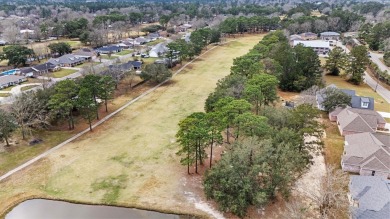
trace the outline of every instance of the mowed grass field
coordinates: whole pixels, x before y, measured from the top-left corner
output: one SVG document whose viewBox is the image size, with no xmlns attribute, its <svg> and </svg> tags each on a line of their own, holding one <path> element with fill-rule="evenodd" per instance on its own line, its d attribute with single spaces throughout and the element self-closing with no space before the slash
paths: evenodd
<svg viewBox="0 0 390 219">
<path fill-rule="evenodd" d="M 29 167 L 13 175 L 4 181 L 0 182 L 0 215 L 4 214 L 6 210 L 23 200 L 34 197 L 38 197 L 72 201 L 77 202 L 101 204 L 110 204 L 169 212 L 189 214 L 205 214 L 196 209 L 185 197 L 185 186 L 186 167 L 179 165 L 180 158 L 175 154 L 178 150 L 178 145 L 175 141 L 175 135 L 178 129 L 178 122 L 193 112 L 203 111 L 204 102 L 209 94 L 215 87 L 218 80 L 229 74 L 233 59 L 244 54 L 261 40 L 261 36 L 248 36 L 241 38 L 236 38 L 226 45 L 215 48 L 190 65 L 168 83 L 130 106 L 108 121 L 76 141 L 69 144 Z"/>
</svg>

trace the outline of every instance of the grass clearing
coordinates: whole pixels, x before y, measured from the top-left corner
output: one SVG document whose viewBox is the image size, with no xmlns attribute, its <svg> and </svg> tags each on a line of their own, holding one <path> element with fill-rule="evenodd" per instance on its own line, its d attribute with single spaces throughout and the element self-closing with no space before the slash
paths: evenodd
<svg viewBox="0 0 390 219">
<path fill-rule="evenodd" d="M 153 46 L 166 41 L 164 40 L 166 39 L 157 39 L 154 41 L 152 41 L 145 44 L 145 45 L 149 46 Z"/>
<path fill-rule="evenodd" d="M 121 56 L 129 54 L 133 52 L 132 50 L 123 50 L 120 52 L 114 54 L 116 55 L 120 55 Z"/>
<path fill-rule="evenodd" d="M 77 68 L 88 67 L 92 66 L 90 65 L 95 66 L 101 64 L 100 62 L 86 62 L 82 64 L 77 66 Z"/>
<path fill-rule="evenodd" d="M 22 86 L 21 91 L 26 91 L 35 87 L 40 86 L 38 85 L 31 85 L 23 87 Z"/>
<path fill-rule="evenodd" d="M 375 105 L 374 107 L 376 111 L 390 112 L 390 103 L 383 99 L 379 94 L 372 90 L 372 88 L 365 84 L 359 85 L 354 85 L 346 81 L 344 78 L 337 76 L 325 75 L 325 80 L 327 85 L 334 84 L 339 88 L 355 90 L 357 95 L 362 96 L 373 97 L 375 100 Z"/>
<path fill-rule="evenodd" d="M 105 59 L 112 60 L 118 58 L 117 56 L 111 56 L 113 55 L 110 56 L 103 54 L 99 56 L 102 58 L 100 59 Z"/>
<path fill-rule="evenodd" d="M 178 149 L 175 136 L 178 128 L 177 123 L 186 116 L 197 111 L 203 111 L 204 102 L 209 94 L 215 87 L 218 80 L 229 74 L 233 59 L 246 53 L 262 38 L 258 35 L 233 39 L 240 42 L 241 46 L 228 44 L 214 49 L 190 65 L 170 82 L 131 105 L 92 132 L 69 144 L 37 163 L 17 173 L 6 180 L 0 183 L 1 188 L 0 197 L 0 215 L 6 210 L 27 197 L 35 196 L 88 203 L 101 204 L 105 201 L 109 201 L 117 205 L 162 211 L 163 212 L 191 214 L 205 214 L 190 204 L 184 194 L 185 188 L 182 180 L 186 173 L 186 168 L 179 164 L 180 158 L 175 154 Z M 124 165 L 123 162 L 132 164 Z"/>
<path fill-rule="evenodd" d="M 328 166 L 333 165 L 337 168 L 341 169 L 341 157 L 343 153 L 344 147 L 344 137 L 340 135 L 338 128 L 335 122 L 332 123 L 329 119 L 327 113 L 323 112 L 323 123 L 325 126 L 326 138 L 324 138 L 324 142 L 325 146 L 324 150 L 325 156 L 325 161 Z"/>
<path fill-rule="evenodd" d="M 12 94 L 9 93 L 0 93 L 0 97 L 8 97 Z"/>
<path fill-rule="evenodd" d="M 61 78 L 77 72 L 77 70 L 71 69 L 65 69 L 63 68 L 59 71 L 57 71 L 50 74 L 51 76 L 52 77 L 57 78 Z"/>
</svg>

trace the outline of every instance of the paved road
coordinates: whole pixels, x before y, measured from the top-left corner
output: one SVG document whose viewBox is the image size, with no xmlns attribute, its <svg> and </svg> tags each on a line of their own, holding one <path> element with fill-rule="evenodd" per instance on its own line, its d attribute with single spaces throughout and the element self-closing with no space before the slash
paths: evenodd
<svg viewBox="0 0 390 219">
<path fill-rule="evenodd" d="M 43 153 L 32 159 L 8 172 L 0 177 L 0 181 L 1 181 L 12 175 L 17 172 L 31 165 L 39 160 L 56 151 L 67 144 L 81 136 L 89 132 L 89 128 L 88 128 L 83 131 L 79 133 L 58 145 Z M 154 87 L 148 90 L 139 96 L 134 99 L 133 99 L 128 102 L 123 106 L 117 110 L 110 114 L 105 117 L 93 125 L 92 128 L 94 128 L 98 126 L 106 121 L 124 109 L 131 105 L 135 102 L 141 99 L 151 93 L 171 79 L 167 79 Z M 196 60 L 200 57 L 212 50 L 216 48 L 218 46 L 214 46 L 209 49 L 199 56 L 194 59 L 183 66 L 173 74 L 173 77 L 177 75 L 178 74 L 190 64 Z"/>
<path fill-rule="evenodd" d="M 390 91 L 385 88 L 379 84 L 378 83 L 375 78 L 374 80 L 367 72 L 363 72 L 365 73 L 364 78 L 364 82 L 368 85 L 381 96 L 388 102 L 390 103 Z M 346 53 L 350 53 L 349 49 L 344 46 L 341 42 L 337 42 L 337 46 L 343 48 Z M 379 58 L 378 61 L 380 62 Z M 373 61 L 375 60 L 373 59 L 372 59 Z"/>
<path fill-rule="evenodd" d="M 381 71 L 387 71 L 388 74 L 390 74 L 390 68 L 385 65 L 380 59 L 383 58 L 383 54 L 376 53 L 370 52 L 370 54 L 372 62 L 376 63 Z"/>
</svg>

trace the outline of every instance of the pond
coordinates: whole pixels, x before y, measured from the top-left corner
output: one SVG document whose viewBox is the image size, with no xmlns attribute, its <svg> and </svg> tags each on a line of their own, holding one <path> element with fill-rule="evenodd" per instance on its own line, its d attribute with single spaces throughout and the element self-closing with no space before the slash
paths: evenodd
<svg viewBox="0 0 390 219">
<path fill-rule="evenodd" d="M 115 219 L 188 219 L 194 217 L 182 215 L 166 214 L 152 211 L 142 210 L 131 208 L 118 207 L 94 205 L 75 204 L 61 201 L 57 201 L 41 199 L 32 199 L 21 203 L 12 209 L 5 217 L 5 219 L 54 219 L 108 219 L 106 218 Z"/>
</svg>

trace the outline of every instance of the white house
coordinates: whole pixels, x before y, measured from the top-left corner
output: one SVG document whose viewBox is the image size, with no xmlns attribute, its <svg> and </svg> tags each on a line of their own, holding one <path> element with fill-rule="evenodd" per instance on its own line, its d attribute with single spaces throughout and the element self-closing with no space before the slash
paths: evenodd
<svg viewBox="0 0 390 219">
<path fill-rule="evenodd" d="M 295 40 L 293 44 L 294 47 L 300 44 L 301 44 L 305 47 L 309 47 L 313 49 L 317 54 L 327 54 L 330 50 L 330 43 L 325 41 L 319 40 L 305 41 Z"/>
<path fill-rule="evenodd" d="M 152 57 L 159 57 L 166 53 L 168 50 L 168 48 L 162 43 L 160 43 L 156 45 L 149 51 L 149 56 Z"/>
</svg>

